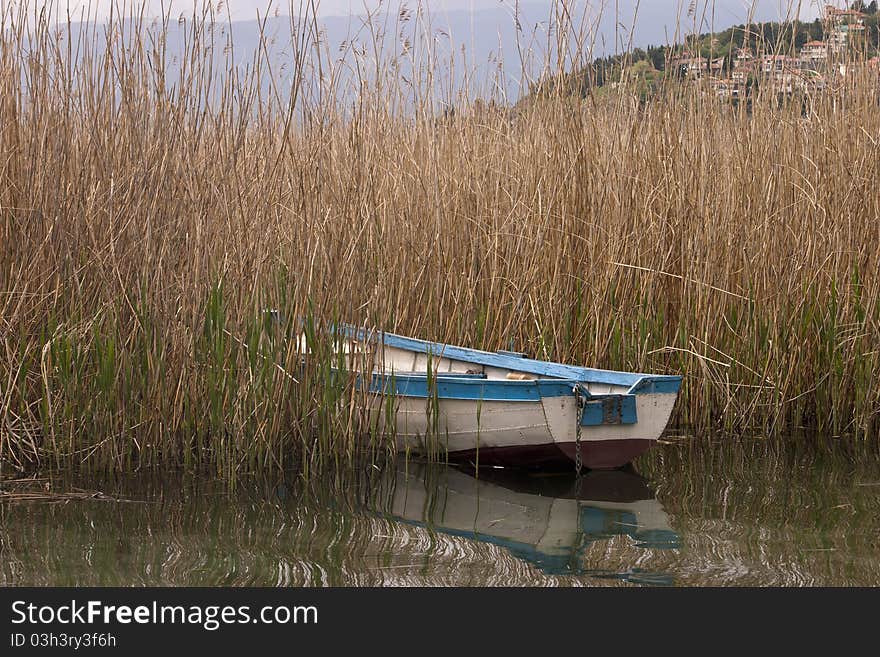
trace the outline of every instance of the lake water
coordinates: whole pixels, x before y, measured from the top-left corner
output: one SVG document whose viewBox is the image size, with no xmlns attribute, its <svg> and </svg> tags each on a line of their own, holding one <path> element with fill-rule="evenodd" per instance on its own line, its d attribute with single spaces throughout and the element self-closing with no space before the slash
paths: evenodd
<svg viewBox="0 0 880 657">
<path fill-rule="evenodd" d="M 880 458 L 876 443 L 837 441 L 679 438 L 653 449 L 626 471 L 588 473 L 578 481 L 572 474 L 530 475 L 498 470 L 472 475 L 472 471 L 403 461 L 382 471 L 369 467 L 362 472 L 305 483 L 295 473 L 272 477 L 243 477 L 234 488 L 210 477 L 138 475 L 119 480 L 85 478 L 3 483 L 6 501 L 0 502 L 0 585 L 466 585 L 575 585 L 598 586 L 669 585 L 880 585 Z"/>
</svg>

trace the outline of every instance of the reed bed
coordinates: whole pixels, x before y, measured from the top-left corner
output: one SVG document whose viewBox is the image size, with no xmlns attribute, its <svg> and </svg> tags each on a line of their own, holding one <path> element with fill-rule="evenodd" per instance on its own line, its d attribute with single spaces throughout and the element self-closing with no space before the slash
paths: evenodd
<svg viewBox="0 0 880 657">
<path fill-rule="evenodd" d="M 210 466 L 223 475 L 281 465 L 296 457 L 307 467 L 346 462 L 365 451 L 376 459 L 392 450 L 384 429 L 358 414 L 353 383 L 335 376 L 329 323 L 339 321 L 488 349 L 514 347 L 538 357 L 607 368 L 685 374 L 675 422 L 688 428 L 781 433 L 800 427 L 834 435 L 877 435 L 880 389 L 875 375 L 880 364 L 880 157 L 880 116 L 875 75 L 850 76 L 814 96 L 783 99 L 758 94 L 748 106 L 720 102 L 699 85 L 669 84 L 657 97 L 643 103 L 622 84 L 612 95 L 571 97 L 560 86 L 513 105 L 460 96 L 454 112 L 439 110 L 430 58 L 419 47 L 375 54 L 371 75 L 344 91 L 308 17 L 291 23 L 293 45 L 285 90 L 262 49 L 244 69 L 225 57 L 212 9 L 180 19 L 186 55 L 172 67 L 165 50 L 168 21 L 152 26 L 137 12 L 72 40 L 72 25 L 58 24 L 21 4 L 4 8 L 0 33 L 0 459 L 18 468 L 75 464 L 114 469 L 163 465 Z M 305 363 L 296 336 L 303 326 L 312 332 L 314 351 Z M 404 58 L 418 76 L 395 74 Z"/>
</svg>

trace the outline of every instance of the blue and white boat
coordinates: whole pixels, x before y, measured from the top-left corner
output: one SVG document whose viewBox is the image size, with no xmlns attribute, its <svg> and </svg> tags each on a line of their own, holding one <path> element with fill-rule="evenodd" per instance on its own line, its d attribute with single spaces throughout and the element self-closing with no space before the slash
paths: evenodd
<svg viewBox="0 0 880 657">
<path fill-rule="evenodd" d="M 682 382 L 681 376 L 645 374 L 603 370 L 531 359 L 520 353 L 505 351 L 491 352 L 431 342 L 389 333 L 373 332 L 345 326 L 345 351 L 353 368 L 362 372 L 361 381 L 368 381 L 373 413 L 388 413 L 390 397 L 393 404 L 393 429 L 401 452 L 437 454 L 439 447 L 454 461 L 473 461 L 481 465 L 540 467 L 575 461 L 591 469 L 614 468 L 627 464 L 658 441 L 668 422 Z"/>
</svg>

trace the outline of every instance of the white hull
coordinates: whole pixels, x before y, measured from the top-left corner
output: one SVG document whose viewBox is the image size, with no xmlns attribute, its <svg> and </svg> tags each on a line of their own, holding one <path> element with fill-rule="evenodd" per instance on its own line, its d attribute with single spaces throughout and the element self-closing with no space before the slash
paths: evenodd
<svg viewBox="0 0 880 657">
<path fill-rule="evenodd" d="M 577 409 L 573 397 L 546 397 L 537 402 L 525 401 L 484 401 L 479 403 L 469 400 L 436 400 L 436 416 L 428 407 L 427 400 L 420 398 L 395 398 L 396 413 L 395 428 L 399 448 L 421 451 L 430 450 L 437 438 L 451 453 L 488 448 L 518 447 L 554 443 L 571 443 L 576 441 Z M 677 394 L 643 394 L 636 399 L 639 423 L 581 427 L 582 442 L 618 440 L 657 440 L 668 423 Z M 382 400 L 377 398 L 377 406 L 381 408 Z"/>
</svg>

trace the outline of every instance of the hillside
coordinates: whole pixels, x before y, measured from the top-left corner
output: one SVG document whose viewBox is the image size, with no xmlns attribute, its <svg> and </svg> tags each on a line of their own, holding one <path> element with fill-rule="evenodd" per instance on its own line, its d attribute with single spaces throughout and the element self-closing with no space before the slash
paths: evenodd
<svg viewBox="0 0 880 657">
<path fill-rule="evenodd" d="M 623 70 L 629 82 L 635 80 L 637 92 L 643 96 L 652 92 L 660 80 L 673 73 L 683 72 L 684 77 L 690 77 L 686 65 L 684 71 L 677 70 L 680 63 L 699 62 L 708 75 L 720 79 L 728 78 L 737 66 L 736 58 L 739 51 L 759 56 L 780 55 L 789 57 L 794 61 L 800 56 L 805 45 L 829 43 L 829 56 L 836 36 L 843 34 L 843 46 L 833 52 L 836 59 L 869 59 L 877 56 L 880 51 L 880 13 L 876 0 L 868 4 L 859 2 L 853 3 L 850 11 L 841 13 L 862 12 L 852 21 L 858 25 L 858 32 L 850 28 L 847 41 L 846 23 L 828 17 L 824 20 L 756 23 L 736 25 L 719 32 L 695 34 L 676 44 L 637 47 L 623 54 L 599 57 L 588 67 L 533 87 L 532 93 L 541 93 L 553 88 L 561 81 L 571 93 L 583 95 L 619 83 L 623 78 Z"/>
</svg>

